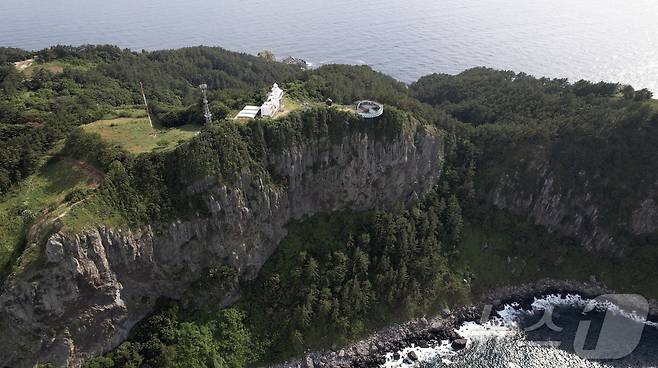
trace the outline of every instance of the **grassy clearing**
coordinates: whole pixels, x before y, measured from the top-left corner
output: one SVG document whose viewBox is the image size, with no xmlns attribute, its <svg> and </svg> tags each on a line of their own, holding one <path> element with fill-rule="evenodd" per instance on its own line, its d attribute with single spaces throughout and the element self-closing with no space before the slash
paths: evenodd
<svg viewBox="0 0 658 368">
<path fill-rule="evenodd" d="M 277 112 L 276 117 L 282 117 L 287 115 L 292 112 L 299 110 L 303 107 L 301 103 L 290 98 L 286 97 L 283 98 L 283 104 L 282 109 L 278 114 Z"/>
<path fill-rule="evenodd" d="M 146 112 L 144 108 L 140 106 L 125 106 L 123 107 L 119 107 L 112 110 L 103 117 L 103 120 L 109 120 L 119 118 L 147 118 Z"/>
<path fill-rule="evenodd" d="M 75 189 L 86 189 L 94 187 L 95 183 L 91 179 L 83 170 L 76 166 L 52 157 L 49 161 L 45 162 L 38 172 L 32 175 L 4 197 L 0 203 L 0 273 L 10 264 L 22 247 L 27 226 L 46 212 L 53 210 L 63 202 L 66 195 Z"/>
<path fill-rule="evenodd" d="M 356 106 L 354 105 L 344 105 L 336 104 L 335 107 L 336 108 L 342 111 L 348 112 L 356 114 Z"/>
<path fill-rule="evenodd" d="M 178 145 L 183 141 L 190 139 L 196 135 L 202 128 L 197 125 L 185 125 L 174 128 L 161 128 L 159 127 L 151 128 L 143 110 L 127 109 L 119 109 L 108 115 L 108 119 L 97 121 L 86 125 L 82 128 L 88 132 L 98 134 L 106 141 L 119 146 L 125 150 L 134 154 L 156 151 L 162 151 L 172 149 Z"/>
<path fill-rule="evenodd" d="M 61 218 L 63 225 L 62 231 L 71 234 L 76 234 L 82 231 L 93 227 L 102 226 L 118 228 L 126 225 L 126 221 L 117 210 L 103 202 L 99 197 L 92 195 L 81 202 L 73 206 L 67 211 L 66 215 Z"/>
<path fill-rule="evenodd" d="M 76 69 L 82 71 L 87 71 L 95 66 L 95 64 L 89 62 L 85 62 L 78 60 L 74 62 L 70 62 L 62 60 L 56 60 L 51 62 L 41 63 L 35 62 L 30 66 L 21 71 L 28 77 L 33 76 L 37 71 L 42 70 L 46 70 L 52 73 L 57 74 L 62 73 L 65 68 L 69 68 Z"/>
<path fill-rule="evenodd" d="M 293 111 L 296 111 L 301 109 L 321 107 L 327 107 L 326 103 L 322 102 L 314 101 L 306 101 L 302 102 L 288 98 L 289 97 L 284 97 L 284 110 L 275 117 L 284 116 Z M 333 104 L 332 107 L 341 111 L 356 113 L 356 107 L 352 104 L 348 105 L 338 104 Z"/>
</svg>

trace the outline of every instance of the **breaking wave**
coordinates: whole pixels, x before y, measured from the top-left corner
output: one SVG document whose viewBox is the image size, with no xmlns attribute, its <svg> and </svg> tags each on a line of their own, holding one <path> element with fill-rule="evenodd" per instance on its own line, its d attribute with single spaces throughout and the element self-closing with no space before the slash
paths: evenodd
<svg viewBox="0 0 658 368">
<path fill-rule="evenodd" d="M 585 298 L 579 295 L 550 295 L 540 298 L 535 298 L 528 309 L 522 309 L 519 303 L 508 304 L 487 322 L 465 322 L 455 331 L 468 342 L 463 350 L 455 351 L 448 340 L 434 342 L 434 346 L 424 348 L 412 346 L 396 353 L 387 353 L 384 368 L 411 367 L 436 368 L 450 367 L 455 368 L 495 368 L 547 368 L 562 367 L 585 368 L 658 367 L 658 353 L 654 351 L 658 343 L 658 331 L 656 323 L 646 321 L 634 311 L 628 311 L 614 304 Z M 577 326 L 583 320 L 592 321 L 593 324 L 602 324 L 606 311 L 645 324 L 641 343 L 632 354 L 623 359 L 614 361 L 588 360 L 574 353 L 573 340 Z M 552 321 L 562 331 L 555 331 L 544 327 L 535 331 L 525 331 L 530 326 L 535 326 L 546 312 L 550 310 Z M 414 352 L 416 360 L 409 359 L 410 352 Z"/>
</svg>

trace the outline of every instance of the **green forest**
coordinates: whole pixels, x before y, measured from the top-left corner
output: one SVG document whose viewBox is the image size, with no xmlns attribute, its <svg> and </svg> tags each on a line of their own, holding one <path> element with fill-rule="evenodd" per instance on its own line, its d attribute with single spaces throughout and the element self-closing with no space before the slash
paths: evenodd
<svg viewBox="0 0 658 368">
<path fill-rule="evenodd" d="M 23 266 L 27 229 L 64 206 L 72 207 L 60 225 L 72 232 L 97 224 L 132 226 L 205 215 L 201 198 L 184 190 L 196 179 L 210 176 L 229 186 L 246 170 L 274 187 L 286 187 L 285 179 L 272 174 L 266 164 L 267 155 L 319 136 L 335 139 L 345 121 L 356 130 L 373 130 L 382 138 L 393 136 L 412 118 L 446 132 L 446 159 L 439 184 L 411 206 L 359 213 L 345 212 L 315 216 L 288 224 L 289 233 L 254 281 L 240 280 L 235 270 L 221 265 L 202 281 L 239 286 L 244 294 L 237 304 L 222 310 L 187 310 L 175 300 L 161 300 L 156 310 L 131 331 L 129 339 L 113 350 L 86 363 L 86 367 L 242 367 L 285 360 L 311 349 L 344 344 L 392 322 L 435 313 L 445 307 L 466 304 L 476 299 L 481 291 L 503 283 L 531 281 L 547 275 L 586 279 L 593 273 L 617 287 L 631 285 L 649 295 L 658 289 L 646 276 L 658 259 L 654 235 L 633 236 L 616 220 L 626 215 L 658 179 L 654 161 L 658 154 L 658 107 L 650 91 L 614 83 L 541 78 L 510 71 L 475 68 L 456 75 L 432 74 L 407 85 L 365 66 L 331 65 L 309 70 L 219 48 L 201 47 L 139 53 L 110 46 L 57 46 L 35 52 L 0 47 L 0 217 L 11 226 L 0 226 L 0 281 Z M 536 162 L 518 158 L 542 158 L 556 175 L 556 187 L 564 191 L 589 193 L 601 206 L 601 216 L 617 238 L 632 249 L 625 254 L 592 256 L 569 239 L 550 233 L 526 219 L 492 207 L 489 193 L 506 171 L 523 174 L 521 193 L 533 193 L 543 180 L 534 173 Z M 101 121 L 143 119 L 141 81 L 155 123 L 162 132 L 185 127 L 192 132 L 179 141 L 162 143 L 162 148 L 133 153 L 85 129 L 86 124 Z M 277 119 L 260 119 L 238 124 L 230 117 L 245 104 L 258 104 L 274 81 L 304 108 Z M 341 106 L 367 97 L 387 105 L 375 128 L 356 115 L 322 103 L 329 98 Z M 215 125 L 203 128 L 201 96 L 197 86 L 207 82 Z M 67 178 L 52 185 L 53 167 L 63 171 L 71 161 L 79 163 Z M 36 56 L 34 66 L 19 72 L 12 63 Z M 522 268 L 509 267 L 509 256 L 526 253 Z M 48 190 L 33 190 L 42 181 L 49 181 Z M 84 182 L 85 174 L 101 178 Z M 486 254 L 480 244 L 491 244 Z"/>
</svg>

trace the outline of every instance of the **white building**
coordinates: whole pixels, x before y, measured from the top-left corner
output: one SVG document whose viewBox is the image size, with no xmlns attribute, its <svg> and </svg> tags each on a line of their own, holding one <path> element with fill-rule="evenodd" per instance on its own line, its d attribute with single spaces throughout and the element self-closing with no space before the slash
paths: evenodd
<svg viewBox="0 0 658 368">
<path fill-rule="evenodd" d="M 261 108 L 257 106 L 247 105 L 237 114 L 235 118 L 238 119 L 242 118 L 247 119 L 255 119 L 258 114 Z"/>
<path fill-rule="evenodd" d="M 266 117 L 272 117 L 281 109 L 282 105 L 282 99 L 285 92 L 275 83 L 272 88 L 272 89 L 268 94 L 267 99 L 260 109 L 261 116 Z"/>
<path fill-rule="evenodd" d="M 247 119 L 252 119 L 258 116 L 267 117 L 272 117 L 283 108 L 282 101 L 284 91 L 275 83 L 267 96 L 267 100 L 260 107 L 256 106 L 248 105 L 243 108 L 243 110 L 238 113 L 235 118 L 238 119 L 242 118 Z"/>
</svg>

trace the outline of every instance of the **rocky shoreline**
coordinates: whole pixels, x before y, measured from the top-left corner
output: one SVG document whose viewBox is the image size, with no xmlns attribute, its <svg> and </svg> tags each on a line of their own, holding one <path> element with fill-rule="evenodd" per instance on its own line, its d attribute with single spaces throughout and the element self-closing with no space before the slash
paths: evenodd
<svg viewBox="0 0 658 368">
<path fill-rule="evenodd" d="M 548 279 L 543 279 L 533 283 L 498 288 L 481 296 L 479 303 L 452 311 L 445 311 L 431 318 L 421 318 L 385 328 L 359 341 L 340 349 L 312 352 L 301 358 L 272 366 L 270 368 L 301 368 L 334 367 L 340 368 L 357 367 L 365 368 L 378 367 L 385 363 L 387 353 L 396 353 L 407 347 L 414 346 L 422 348 L 437 346 L 443 340 L 449 340 L 456 351 L 463 348 L 465 343 L 455 330 L 464 322 L 481 320 L 484 313 L 491 312 L 491 317 L 495 316 L 496 311 L 511 303 L 518 303 L 522 309 L 529 309 L 536 296 L 576 294 L 589 299 L 614 292 L 595 280 L 588 282 Z M 658 320 L 658 302 L 650 300 L 650 320 Z M 414 353 L 409 353 L 406 359 L 413 361 L 417 359 Z"/>
</svg>

